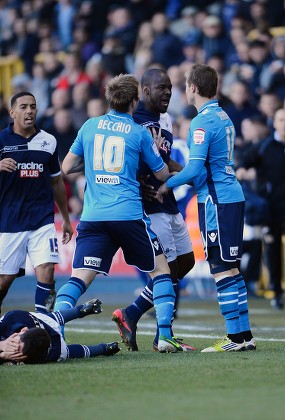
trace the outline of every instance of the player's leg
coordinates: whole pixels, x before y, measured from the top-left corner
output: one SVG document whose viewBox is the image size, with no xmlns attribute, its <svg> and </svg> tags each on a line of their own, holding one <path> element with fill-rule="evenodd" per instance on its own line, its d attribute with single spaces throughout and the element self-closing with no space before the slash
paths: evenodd
<svg viewBox="0 0 285 420">
<path fill-rule="evenodd" d="M 71 276 L 67 283 L 60 288 L 57 294 L 55 306 L 55 310 L 60 310 L 75 307 L 78 300 L 85 292 L 96 276 L 98 272 L 106 275 L 109 271 L 113 257 L 118 248 L 113 244 L 105 230 L 104 223 L 98 222 L 80 222 L 77 229 L 76 245 L 73 260 L 73 266 Z"/>
<path fill-rule="evenodd" d="M 26 245 L 28 232 L 21 232 L 17 233 L 0 233 L 0 314 L 1 312 L 1 306 L 15 278 L 18 277 L 23 276 L 25 272 L 26 252 Z"/>
<path fill-rule="evenodd" d="M 170 270 L 162 249 L 160 242 L 155 234 L 149 227 L 149 223 L 145 220 L 138 220 L 119 224 L 122 232 L 117 231 L 117 236 L 120 237 L 120 245 L 123 251 L 126 262 L 130 265 L 134 265 L 144 271 L 148 271 L 153 280 L 153 299 L 159 331 L 161 345 L 158 351 L 165 352 L 170 352 L 183 351 L 182 347 L 172 339 L 171 328 L 171 320 L 173 315 L 173 311 L 175 296 L 170 274 Z M 129 349 L 132 349 L 132 341 L 134 328 L 130 328 L 124 317 L 121 317 L 122 311 L 118 310 L 113 313 L 113 319 L 117 324 L 121 337 Z"/>
<path fill-rule="evenodd" d="M 37 284 L 35 294 L 35 311 L 43 313 L 48 313 L 52 311 L 54 306 L 56 296 L 54 274 L 55 264 L 60 262 L 58 246 L 58 241 L 56 235 L 55 224 L 48 224 L 34 231 L 31 231 L 28 238 L 27 248 L 29 257 L 34 268 L 37 278 Z"/>
<path fill-rule="evenodd" d="M 239 351 L 245 349 L 244 340 L 240 322 L 240 309 L 239 290 L 235 275 L 238 272 L 237 267 L 237 260 L 241 258 L 244 215 L 244 202 L 220 205 L 214 205 L 210 199 L 204 206 L 199 206 L 199 221 L 206 248 L 207 259 L 209 263 L 211 273 L 215 279 L 217 290 L 217 299 L 221 313 L 225 322 L 227 336 L 212 347 L 207 348 L 203 350 L 204 352 L 215 351 L 221 352 L 226 351 Z"/>
<path fill-rule="evenodd" d="M 0 315 L 1 313 L 1 309 L 3 301 L 7 294 L 9 289 L 13 282 L 16 277 L 16 275 L 12 275 L 0 274 Z"/>
<path fill-rule="evenodd" d="M 120 351 L 119 344 L 118 342 L 112 342 L 110 343 L 102 343 L 95 345 L 88 345 L 75 344 L 67 345 L 67 359 L 82 358 L 91 358 L 99 356 L 110 356 L 115 354 Z"/>
<path fill-rule="evenodd" d="M 57 321 L 59 325 L 64 326 L 68 322 L 72 320 L 85 317 L 89 315 L 96 314 L 100 314 L 102 311 L 101 306 L 102 302 L 98 299 L 95 298 L 85 303 L 72 308 L 64 309 L 55 311 L 48 315 L 53 318 Z"/>
<path fill-rule="evenodd" d="M 171 279 L 173 284 L 175 296 L 178 289 L 176 253 L 171 227 L 171 215 L 163 213 L 151 214 L 146 220 L 145 218 L 146 225 L 156 234 L 152 237 L 156 240 L 156 236 L 158 236 L 164 252 L 167 256 L 170 262 Z M 149 276 L 149 280 L 148 282 L 136 300 L 129 306 L 121 310 L 117 310 L 115 317 L 121 317 L 128 326 L 132 332 L 132 336 L 130 338 L 131 350 L 137 350 L 137 345 L 134 339 L 136 329 L 136 325 L 143 314 L 153 307 L 153 281 L 152 276 Z M 159 334 L 159 330 L 158 327 L 153 341 L 154 349 L 157 349 Z M 174 313 L 173 318 L 174 318 L 176 309 L 175 304 L 173 309 Z M 161 235 L 162 241 L 160 238 Z"/>
<path fill-rule="evenodd" d="M 37 283 L 35 295 L 35 310 L 38 312 L 47 313 L 52 312 L 54 307 L 56 295 L 55 287 L 54 274 L 54 263 L 45 263 L 39 265 L 35 267 L 35 271 L 37 278 Z"/>
<path fill-rule="evenodd" d="M 242 275 L 238 269 L 232 269 L 232 275 L 236 282 L 238 287 L 239 318 L 240 326 L 240 330 L 243 336 L 245 343 L 246 350 L 256 350 L 256 343 L 253 337 L 250 324 L 248 307 L 247 290 L 246 284 L 244 279 Z"/>
</svg>

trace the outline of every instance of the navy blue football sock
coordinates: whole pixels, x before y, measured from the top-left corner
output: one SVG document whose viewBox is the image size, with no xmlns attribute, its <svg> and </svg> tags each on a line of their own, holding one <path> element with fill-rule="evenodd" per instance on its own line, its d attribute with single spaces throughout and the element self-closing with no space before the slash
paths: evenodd
<svg viewBox="0 0 285 420">
<path fill-rule="evenodd" d="M 144 288 L 143 290 L 136 300 L 130 305 L 126 308 L 126 312 L 128 317 L 132 320 L 137 323 L 143 314 L 153 307 L 153 281 L 150 277 L 149 280 L 147 284 Z"/>
<path fill-rule="evenodd" d="M 50 308 L 48 306 L 48 302 L 50 298 L 54 299 L 55 295 L 55 282 L 51 283 L 53 284 L 48 284 L 37 281 L 37 283 L 35 295 L 35 309 L 37 312 L 46 313 L 50 312 Z"/>
<path fill-rule="evenodd" d="M 94 357 L 107 354 L 106 349 L 106 344 L 104 343 L 100 343 L 102 344 L 88 346 L 84 345 L 76 344 L 69 345 L 67 346 L 68 350 L 68 357 L 69 359 L 78 358 L 87 358 Z"/>
</svg>

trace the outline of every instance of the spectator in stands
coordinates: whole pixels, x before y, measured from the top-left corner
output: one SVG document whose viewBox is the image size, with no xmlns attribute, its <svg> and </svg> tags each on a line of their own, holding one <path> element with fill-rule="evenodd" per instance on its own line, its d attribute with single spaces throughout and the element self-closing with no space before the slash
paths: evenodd
<svg viewBox="0 0 285 420">
<path fill-rule="evenodd" d="M 282 102 L 276 93 L 268 91 L 268 92 L 261 94 L 260 98 L 257 105 L 258 109 L 263 117 L 264 117 L 268 126 L 271 132 L 272 130 L 273 132 L 273 121 L 274 115 L 277 110 L 278 109 L 282 107 Z"/>
<path fill-rule="evenodd" d="M 221 19 L 217 16 L 213 15 L 209 15 L 203 20 L 202 25 L 202 33 L 203 31 L 202 40 L 202 46 L 204 51 L 205 57 L 205 62 L 213 55 L 218 53 L 223 55 L 225 57 L 228 53 L 230 45 L 229 40 L 226 35 L 224 31 L 223 25 Z"/>
<path fill-rule="evenodd" d="M 73 48 L 79 51 L 84 68 L 88 61 L 95 53 L 99 53 L 100 51 L 99 45 L 91 38 L 91 33 L 90 29 L 83 24 L 77 24 L 73 31 Z"/>
<path fill-rule="evenodd" d="M 121 39 L 117 36 L 115 32 L 111 32 L 104 35 L 103 45 L 101 51 L 102 63 L 104 71 L 111 77 L 115 76 L 119 74 L 123 74 L 127 72 L 126 57 L 126 50 L 122 44 Z"/>
<path fill-rule="evenodd" d="M 103 98 L 91 98 L 87 103 L 87 112 L 88 118 L 95 117 L 97 117 L 106 113 L 107 111 L 107 104 L 105 99 Z"/>
<path fill-rule="evenodd" d="M 78 83 L 85 82 L 91 84 L 91 81 L 84 69 L 83 66 L 80 55 L 77 51 L 71 51 L 66 54 L 64 61 L 64 68 L 61 75 L 59 77 L 56 86 L 58 88 L 69 89 L 70 93 L 73 87 Z"/>
<path fill-rule="evenodd" d="M 125 52 L 126 55 L 133 53 L 135 47 L 137 32 L 137 28 L 132 18 L 132 15 L 129 8 L 125 6 L 120 6 L 114 5 L 110 10 L 107 17 L 108 17 L 109 24 L 106 29 L 104 34 L 105 38 L 107 34 L 109 37 L 112 33 L 112 37 L 118 39 L 121 46 Z"/>
<path fill-rule="evenodd" d="M 180 64 L 184 59 L 182 48 L 182 43 L 180 39 L 170 31 L 169 26 L 169 22 L 165 14 L 161 13 L 156 13 L 151 20 L 154 32 L 154 39 L 152 47 L 153 59 L 154 63 L 155 62 L 161 63 L 166 69 L 173 65 Z"/>
<path fill-rule="evenodd" d="M 237 142 L 241 137 L 241 123 L 244 118 L 252 116 L 258 114 L 258 110 L 251 102 L 251 98 L 249 90 L 247 84 L 241 81 L 236 81 L 231 85 L 228 97 L 232 103 L 224 106 L 224 110 L 229 116 L 233 122 L 236 130 Z"/>
<path fill-rule="evenodd" d="M 58 0 L 57 4 L 55 7 L 55 17 L 56 31 L 58 38 L 60 42 L 61 49 L 66 50 L 72 44 L 73 40 L 73 28 L 76 17 L 76 11 L 72 0 Z"/>
<path fill-rule="evenodd" d="M 283 293 L 281 281 L 284 270 L 284 265 L 282 262 L 282 236 L 285 232 L 285 134 L 285 108 L 281 108 L 275 112 L 273 120 L 274 134 L 270 136 L 261 143 L 256 145 L 248 152 L 244 161 L 244 166 L 248 168 L 252 167 L 256 168 L 258 193 L 262 196 L 267 199 L 270 211 L 270 218 L 266 232 L 264 236 L 266 262 L 269 274 L 269 287 L 274 293 L 274 298 L 271 302 L 272 306 L 277 309 L 283 309 L 283 304 L 282 297 Z"/>
<path fill-rule="evenodd" d="M 184 75 L 178 65 L 169 67 L 168 72 L 167 72 L 172 84 L 172 94 L 170 102 L 168 107 L 168 111 L 173 121 L 174 121 L 183 114 L 184 110 L 187 106 L 187 102 L 185 92 L 185 86 Z"/>
<path fill-rule="evenodd" d="M 240 269 L 246 280 L 249 293 L 256 295 L 261 274 L 262 256 L 262 226 L 268 222 L 269 212 L 267 201 L 257 194 L 257 188 L 256 171 L 253 167 L 247 170 L 243 167 L 244 161 L 248 153 L 254 145 L 260 144 L 269 134 L 269 130 L 265 120 L 260 117 L 250 117 L 243 120 L 241 125 L 242 139 L 242 145 L 235 149 L 235 157 L 236 175 L 242 186 L 246 198 L 245 209 L 245 218 L 243 242 L 243 252 Z"/>
<path fill-rule="evenodd" d="M 53 120 L 53 125 L 50 129 L 50 133 L 56 136 L 58 149 L 59 161 L 62 162 L 69 150 L 71 145 L 76 137 L 77 131 L 74 126 L 70 109 L 60 109 L 55 112 Z"/>
<path fill-rule="evenodd" d="M 261 76 L 261 84 L 265 91 L 273 91 L 277 93 L 280 99 L 284 98 L 285 94 L 285 35 L 283 35 L 272 39 L 271 46 L 271 52 L 272 60 L 269 66 L 265 70 Z"/>
<path fill-rule="evenodd" d="M 48 108 L 46 110 L 39 121 L 39 124 L 41 128 L 48 131 L 52 129 L 54 122 L 54 116 L 57 111 L 57 110 L 62 109 L 69 108 L 71 104 L 71 98 L 69 90 L 65 89 L 59 89 L 59 88 L 54 90 L 51 96 L 51 106 Z"/>
<path fill-rule="evenodd" d="M 36 34 L 28 33 L 27 28 L 27 22 L 22 18 L 18 18 L 14 21 L 13 28 L 13 38 L 9 47 L 9 54 L 14 54 L 21 58 L 24 63 L 25 71 L 31 76 L 34 58 L 38 51 L 39 45 L 39 40 Z"/>
<path fill-rule="evenodd" d="M 90 87 L 89 83 L 83 82 L 74 86 L 71 97 L 71 107 L 70 111 L 73 124 L 74 127 L 77 131 L 81 127 L 88 118 L 87 111 L 87 104 L 90 97 Z"/>
<path fill-rule="evenodd" d="M 38 102 L 37 109 L 38 109 L 37 116 L 38 120 L 42 117 L 49 105 L 49 81 L 46 76 L 44 67 L 42 63 L 34 62 L 32 70 L 32 76 L 30 84 L 30 92 L 36 97 Z"/>
</svg>

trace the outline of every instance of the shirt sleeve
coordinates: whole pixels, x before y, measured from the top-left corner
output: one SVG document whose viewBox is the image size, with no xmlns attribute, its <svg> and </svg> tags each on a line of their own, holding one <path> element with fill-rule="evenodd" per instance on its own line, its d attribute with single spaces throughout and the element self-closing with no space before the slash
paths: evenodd
<svg viewBox="0 0 285 420">
<path fill-rule="evenodd" d="M 187 184 L 195 179 L 200 173 L 204 167 L 204 160 L 202 159 L 191 159 L 187 165 L 176 175 L 172 177 L 167 180 L 166 185 L 169 188 L 173 188 L 182 185 Z"/>
<path fill-rule="evenodd" d="M 74 141 L 70 148 L 70 151 L 75 154 L 79 156 L 84 156 L 83 139 L 83 131 L 84 125 L 78 132 L 77 136 Z"/>
</svg>

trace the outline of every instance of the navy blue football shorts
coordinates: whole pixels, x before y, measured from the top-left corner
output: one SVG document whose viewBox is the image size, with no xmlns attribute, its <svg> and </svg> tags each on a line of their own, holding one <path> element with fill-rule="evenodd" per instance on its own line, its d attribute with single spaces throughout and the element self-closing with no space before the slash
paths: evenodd
<svg viewBox="0 0 285 420">
<path fill-rule="evenodd" d="M 206 258 L 208 259 L 209 249 L 212 247 L 219 247 L 221 260 L 229 262 L 233 262 L 241 259 L 242 253 L 243 234 L 244 222 L 244 202 L 240 202 L 225 204 L 213 204 L 210 199 L 203 203 L 198 203 L 199 224 Z"/>
<path fill-rule="evenodd" d="M 162 247 L 155 233 L 149 227 L 149 223 L 141 219 L 142 220 L 124 221 L 107 221 L 91 222 L 81 221 L 77 227 L 76 245 L 73 260 L 73 269 L 90 269 L 104 274 L 108 274 L 112 263 L 112 259 L 120 247 L 122 249 L 126 263 L 136 267 L 142 271 L 151 272 L 155 269 L 155 257 L 163 253 Z"/>
</svg>

